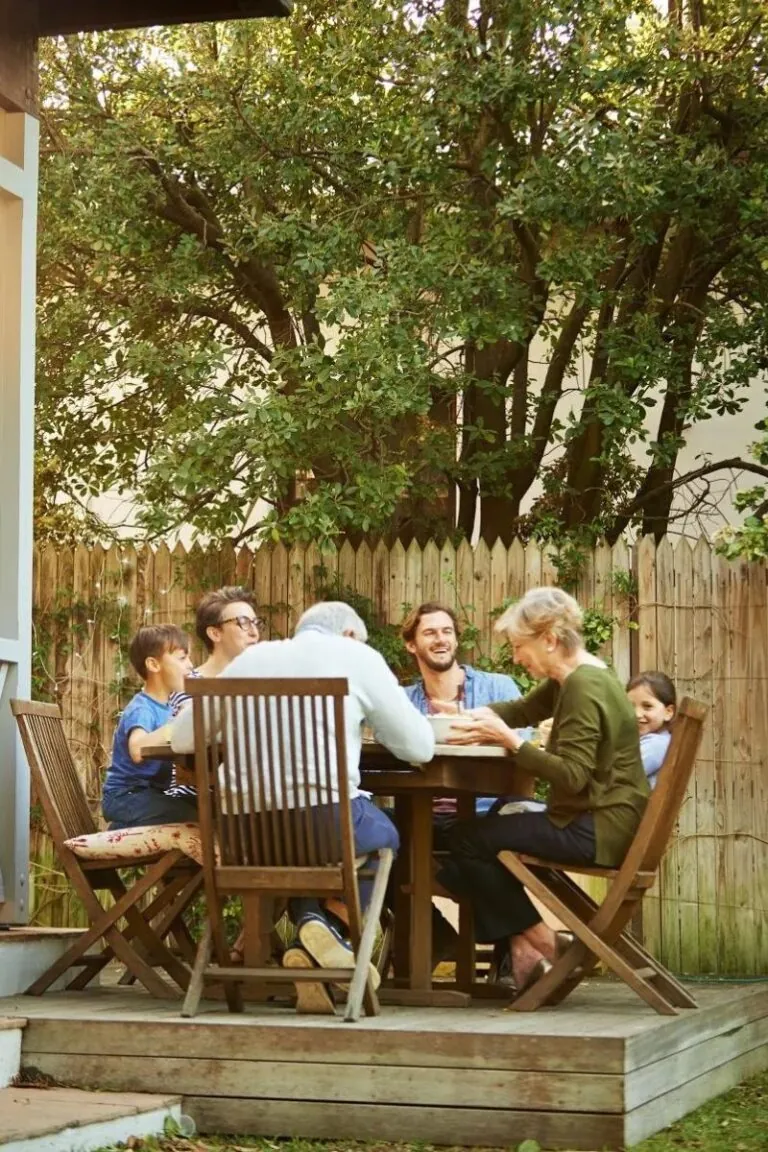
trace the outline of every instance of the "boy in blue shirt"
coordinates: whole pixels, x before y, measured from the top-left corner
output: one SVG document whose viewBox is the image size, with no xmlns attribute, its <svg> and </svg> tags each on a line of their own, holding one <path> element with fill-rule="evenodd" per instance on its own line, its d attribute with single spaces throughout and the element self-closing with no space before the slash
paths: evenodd
<svg viewBox="0 0 768 1152">
<path fill-rule="evenodd" d="M 190 796 L 166 794 L 171 782 L 172 764 L 168 760 L 142 760 L 142 748 L 166 739 L 165 727 L 171 719 L 170 695 L 183 689 L 185 677 L 192 669 L 189 653 L 189 636 L 178 627 L 168 624 L 140 627 L 130 646 L 128 658 L 145 685 L 134 697 L 121 715 L 114 737 L 111 763 L 105 781 L 102 799 L 102 811 L 111 829 L 157 824 L 179 823 L 197 820 L 196 802 Z"/>
</svg>

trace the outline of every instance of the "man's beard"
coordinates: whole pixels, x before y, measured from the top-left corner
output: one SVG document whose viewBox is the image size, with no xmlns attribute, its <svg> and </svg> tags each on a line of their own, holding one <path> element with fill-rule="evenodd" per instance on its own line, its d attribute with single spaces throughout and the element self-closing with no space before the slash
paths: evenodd
<svg viewBox="0 0 768 1152">
<path fill-rule="evenodd" d="M 421 656 L 421 660 L 424 665 L 431 670 L 437 672 L 443 672 L 448 670 L 456 664 L 456 653 L 455 652 L 434 656 L 427 653 Z"/>
</svg>

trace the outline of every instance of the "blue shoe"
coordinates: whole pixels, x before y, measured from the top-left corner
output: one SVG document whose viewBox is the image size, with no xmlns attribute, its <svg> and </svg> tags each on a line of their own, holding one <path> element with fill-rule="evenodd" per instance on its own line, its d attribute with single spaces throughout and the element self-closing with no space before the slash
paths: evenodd
<svg viewBox="0 0 768 1152">
<path fill-rule="evenodd" d="M 324 917 L 315 913 L 309 913 L 302 918 L 297 925 L 297 935 L 302 946 L 320 968 L 353 969 L 355 965 L 355 956 L 351 947 Z M 374 991 L 380 986 L 380 974 L 372 963 L 369 967 Z"/>
</svg>

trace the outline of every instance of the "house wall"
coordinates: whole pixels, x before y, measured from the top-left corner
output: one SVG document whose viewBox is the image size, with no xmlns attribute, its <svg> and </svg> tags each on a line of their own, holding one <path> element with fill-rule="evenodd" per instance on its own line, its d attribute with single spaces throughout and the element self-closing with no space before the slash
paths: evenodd
<svg viewBox="0 0 768 1152">
<path fill-rule="evenodd" d="M 38 122 L 30 112 L 34 110 L 37 92 L 35 42 L 12 22 L 12 0 L 0 0 L 0 559 L 0 794 L 4 798 L 0 807 L 0 922 L 24 923 L 28 914 L 28 878 L 29 792 L 28 773 L 7 701 L 13 697 L 30 695 L 34 369 L 34 314 L 38 151 Z"/>
</svg>

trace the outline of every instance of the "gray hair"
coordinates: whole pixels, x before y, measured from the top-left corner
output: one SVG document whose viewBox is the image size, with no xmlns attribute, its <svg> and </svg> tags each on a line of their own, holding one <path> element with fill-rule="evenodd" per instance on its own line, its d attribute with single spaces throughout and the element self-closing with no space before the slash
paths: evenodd
<svg viewBox="0 0 768 1152">
<path fill-rule="evenodd" d="M 512 643 L 534 638 L 550 632 L 567 653 L 574 652 L 583 645 L 583 613 L 577 602 L 571 595 L 556 587 L 539 587 L 528 590 L 521 599 L 506 609 L 496 622 L 495 630 L 505 634 Z"/>
<path fill-rule="evenodd" d="M 311 629 L 323 631 L 340 636 L 346 632 L 353 632 L 356 639 L 363 642 L 368 640 L 367 626 L 350 605 L 340 601 L 324 601 L 316 604 L 306 610 L 299 619 L 293 635 L 297 635 L 302 631 Z"/>
</svg>

